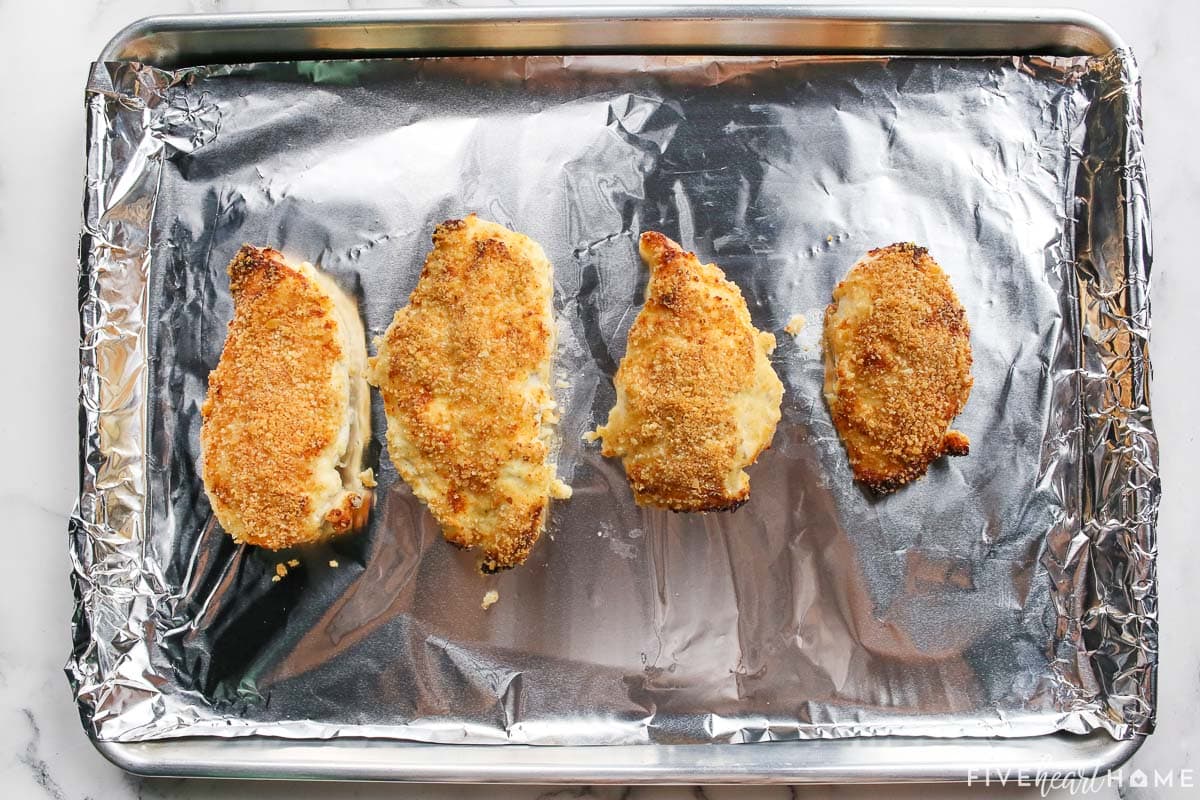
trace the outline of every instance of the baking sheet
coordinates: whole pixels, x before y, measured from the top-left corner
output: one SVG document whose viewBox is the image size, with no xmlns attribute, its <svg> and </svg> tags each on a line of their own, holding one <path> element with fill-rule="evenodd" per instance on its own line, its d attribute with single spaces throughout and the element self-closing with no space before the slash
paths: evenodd
<svg viewBox="0 0 1200 800">
<path fill-rule="evenodd" d="M 69 674 L 86 724 L 97 738 L 128 741 L 184 735 L 373 736 L 447 742 L 568 744 L 673 743 L 873 735 L 1020 735 L 1101 728 L 1123 738 L 1152 727 L 1156 638 L 1153 570 L 1157 456 L 1146 399 L 1149 255 L 1135 67 L 1122 52 L 1102 59 L 543 57 L 301 62 L 161 71 L 129 64 L 96 65 L 89 88 L 89 180 L 81 254 L 83 487 L 71 534 L 78 608 Z M 470 556 L 451 549 L 387 462 L 378 397 L 373 412 L 380 487 L 369 530 L 320 547 L 278 554 L 236 547 L 214 525 L 197 476 L 199 408 L 231 311 L 223 266 L 244 240 L 317 262 L 358 295 L 370 331 L 380 333 L 414 284 L 435 223 L 473 211 L 535 236 L 555 264 L 564 414 L 560 468 L 576 497 L 555 505 L 549 532 L 524 568 L 483 579 Z M 612 405 L 611 378 L 645 281 L 635 242 L 643 229 L 660 229 L 724 268 L 747 296 L 755 322 L 781 339 L 773 361 L 788 390 L 774 446 L 752 470 L 753 500 L 733 515 L 684 516 L 636 509 L 619 466 L 579 439 Z M 865 250 L 900 239 L 924 243 L 951 275 L 972 323 L 976 386 L 958 426 L 972 436 L 973 456 L 937 464 L 923 482 L 880 500 L 854 486 L 820 394 L 819 314 L 834 284 Z M 798 312 L 811 322 L 795 340 L 779 330 Z M 485 613 L 479 600 L 492 587 L 502 599 Z M 276 563 L 301 562 L 275 583 Z"/>
</svg>

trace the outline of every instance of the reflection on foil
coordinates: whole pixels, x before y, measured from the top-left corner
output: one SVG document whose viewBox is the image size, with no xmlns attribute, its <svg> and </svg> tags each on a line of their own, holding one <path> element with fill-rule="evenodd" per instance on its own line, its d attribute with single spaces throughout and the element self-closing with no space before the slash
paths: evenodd
<svg viewBox="0 0 1200 800">
<path fill-rule="evenodd" d="M 567 744 L 721 742 L 864 735 L 1011 736 L 1101 728 L 1125 738 L 1152 728 L 1156 654 L 1155 517 L 1160 484 L 1148 403 L 1149 235 L 1135 65 L 1126 53 L 1100 59 L 536 57 L 309 62 L 161 71 L 130 64 L 97 64 L 88 89 L 89 155 L 80 283 L 82 490 L 70 531 L 77 610 L 69 675 L 88 729 L 102 739 L 127 741 L 185 735 L 366 736 L 450 742 Z M 556 267 L 561 423 L 560 471 L 575 487 L 524 568 L 481 579 L 470 556 L 450 548 L 386 459 L 378 397 L 369 459 L 381 481 L 369 529 L 325 544 L 277 554 L 236 546 L 215 526 L 197 474 L 199 408 L 232 311 L 223 267 L 244 241 L 317 262 L 357 296 L 372 334 L 380 333 L 414 285 L 435 223 L 474 211 L 540 240 Z M 719 264 L 744 291 L 757 327 L 778 333 L 775 367 L 788 388 L 775 445 L 751 471 L 753 499 L 735 514 L 677 515 L 634 507 L 621 468 L 581 440 L 613 403 L 612 377 L 645 285 L 636 236 L 657 228 Z M 909 239 L 927 246 L 948 271 L 972 322 L 976 388 L 957 426 L 972 436 L 971 457 L 938 462 L 923 481 L 880 500 L 854 484 L 822 399 L 819 341 L 782 333 L 797 312 L 814 328 L 835 283 L 867 249 Z M 485 612 L 479 598 L 493 588 L 504 600 Z M 275 582 L 275 564 L 296 559 Z"/>
</svg>

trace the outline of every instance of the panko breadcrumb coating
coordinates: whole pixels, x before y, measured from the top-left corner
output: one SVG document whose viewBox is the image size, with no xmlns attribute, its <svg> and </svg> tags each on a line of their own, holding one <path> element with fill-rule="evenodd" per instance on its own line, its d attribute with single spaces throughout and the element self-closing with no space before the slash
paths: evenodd
<svg viewBox="0 0 1200 800">
<path fill-rule="evenodd" d="M 651 271 L 644 306 L 630 328 L 627 351 L 614 378 L 618 397 L 605 426 L 598 427 L 592 438 L 603 438 L 603 456 L 621 456 L 637 504 L 680 511 L 732 510 L 749 498 L 750 482 L 745 470 L 769 446 L 781 416 L 782 384 L 767 359 L 775 345 L 774 336 L 755 329 L 740 290 L 713 264 L 706 265 L 661 233 L 645 232 L 640 239 L 640 253 Z"/>
<path fill-rule="evenodd" d="M 203 484 L 220 525 L 237 541 L 277 550 L 352 529 L 365 518 L 367 497 L 359 477 L 364 444 L 369 436 L 369 390 L 365 382 L 365 338 L 355 305 L 331 281 L 306 263 L 292 267 L 277 250 L 243 246 L 228 266 L 234 311 L 218 366 L 209 376 L 208 396 L 202 407 L 201 447 Z"/>
<path fill-rule="evenodd" d="M 557 418 L 550 383 L 554 338 L 551 265 L 535 241 L 473 215 L 439 225 L 433 236 L 434 245 L 407 306 L 399 310 L 384 335 L 376 340 L 377 356 L 371 360 L 370 381 L 382 390 L 388 422 L 388 450 L 396 469 L 441 524 L 445 539 L 461 547 L 480 549 L 485 573 L 522 564 L 544 528 L 550 497 L 568 497 L 571 489 L 557 480 L 550 458 L 552 427 Z"/>
<path fill-rule="evenodd" d="M 836 287 L 825 315 L 826 364 L 825 395 L 836 427 L 846 447 L 854 476 L 878 493 L 888 493 L 923 475 L 932 461 L 943 455 L 968 455 L 969 441 L 965 434 L 947 428 L 965 406 L 972 388 L 970 334 L 965 312 L 944 272 L 924 248 L 905 242 L 870 251 Z"/>
</svg>

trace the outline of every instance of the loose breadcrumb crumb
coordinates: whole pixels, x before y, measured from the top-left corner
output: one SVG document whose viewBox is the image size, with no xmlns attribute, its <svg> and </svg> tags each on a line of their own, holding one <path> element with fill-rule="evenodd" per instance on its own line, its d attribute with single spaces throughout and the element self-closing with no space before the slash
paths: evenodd
<svg viewBox="0 0 1200 800">
<path fill-rule="evenodd" d="M 287 567 L 297 567 L 300 565 L 300 561 L 297 559 L 290 559 L 287 563 Z"/>
<path fill-rule="evenodd" d="M 271 577 L 272 583 L 276 583 L 281 581 L 281 576 L 277 575 Z"/>
<path fill-rule="evenodd" d="M 807 324 L 807 318 L 802 314 L 794 314 L 789 320 L 784 329 L 787 333 L 794 337 L 798 336 L 805 328 Z"/>
<path fill-rule="evenodd" d="M 361 472 L 359 477 L 364 487 L 371 488 L 375 488 L 377 484 L 374 474 L 373 468 L 367 468 Z"/>
<path fill-rule="evenodd" d="M 481 605 L 482 609 L 487 610 L 490 606 L 495 604 L 499 599 L 499 593 L 495 590 L 489 590 L 484 596 Z"/>
<path fill-rule="evenodd" d="M 288 573 L 288 568 L 283 562 L 275 564 L 276 577 L 280 578 L 285 577 Z"/>
<path fill-rule="evenodd" d="M 328 564 L 332 568 L 336 568 L 339 566 L 339 562 L 336 560 L 329 560 Z"/>
</svg>

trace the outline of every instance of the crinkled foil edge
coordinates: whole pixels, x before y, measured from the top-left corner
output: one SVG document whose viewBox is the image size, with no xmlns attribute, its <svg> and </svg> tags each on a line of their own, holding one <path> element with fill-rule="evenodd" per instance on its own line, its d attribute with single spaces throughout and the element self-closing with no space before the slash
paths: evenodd
<svg viewBox="0 0 1200 800">
<path fill-rule="evenodd" d="M 150 119 L 162 96 L 162 72 L 131 64 L 127 68 L 139 76 L 134 94 L 116 91 L 107 68 L 94 66 L 86 95 L 87 167 L 79 253 L 80 365 L 80 496 L 68 525 L 75 606 L 72 622 L 73 651 L 66 669 L 87 732 L 97 737 L 105 719 L 131 707 L 152 708 L 162 691 L 148 668 L 151 662 L 148 643 L 158 602 L 170 592 L 152 560 L 145 558 L 147 485 L 146 478 L 147 304 L 151 256 L 151 225 L 165 143 Z"/>
<path fill-rule="evenodd" d="M 1062 695 L 1067 714 L 1065 728 L 1081 733 L 1102 727 L 1119 740 L 1152 732 L 1155 718 L 1158 642 L 1156 560 L 1156 522 L 1161 491 L 1158 462 L 1158 444 L 1151 417 L 1150 306 L 1149 285 L 1152 257 L 1151 229 L 1141 112 L 1140 74 L 1131 52 L 1123 50 L 1089 61 L 1067 80 L 1078 80 L 1092 99 L 1079 125 L 1093 162 L 1077 167 L 1067 206 L 1075 219 L 1075 238 L 1071 245 L 1078 332 L 1083 347 L 1077 368 L 1080 411 L 1076 461 L 1081 465 L 1080 524 L 1072 537 L 1050 542 L 1043 561 L 1054 588 L 1061 645 L 1052 668 L 1070 690 Z M 1100 245 L 1117 242 L 1123 245 L 1118 253 Z"/>
</svg>

